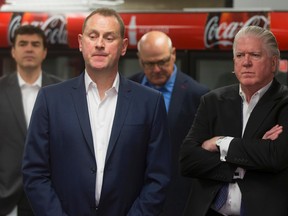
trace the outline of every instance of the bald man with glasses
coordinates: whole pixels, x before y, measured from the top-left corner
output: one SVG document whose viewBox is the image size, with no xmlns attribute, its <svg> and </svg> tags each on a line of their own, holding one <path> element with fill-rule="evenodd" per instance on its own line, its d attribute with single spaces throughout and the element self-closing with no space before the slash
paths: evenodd
<svg viewBox="0 0 288 216">
<path fill-rule="evenodd" d="M 208 92 L 208 88 L 200 84 L 189 76 L 179 70 L 175 64 L 176 58 L 176 49 L 173 47 L 172 42 L 168 35 L 160 31 L 150 31 L 142 36 L 137 45 L 139 62 L 143 70 L 143 71 L 132 76 L 130 79 L 144 85 L 155 89 L 161 91 L 164 97 L 166 108 L 168 115 L 168 122 L 170 130 L 172 149 L 172 177 L 164 209 L 163 216 L 169 216 L 182 215 L 183 210 L 186 202 L 191 185 L 191 181 L 181 176 L 178 167 L 178 160 L 179 148 L 192 123 L 202 95 Z"/>
</svg>

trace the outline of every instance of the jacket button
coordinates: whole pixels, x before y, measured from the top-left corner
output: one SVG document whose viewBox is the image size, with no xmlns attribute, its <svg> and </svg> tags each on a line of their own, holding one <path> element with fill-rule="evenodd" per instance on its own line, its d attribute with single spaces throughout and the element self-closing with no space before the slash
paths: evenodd
<svg viewBox="0 0 288 216">
<path fill-rule="evenodd" d="M 90 169 L 91 173 L 91 174 L 95 174 L 96 172 L 97 171 L 93 168 Z"/>
</svg>

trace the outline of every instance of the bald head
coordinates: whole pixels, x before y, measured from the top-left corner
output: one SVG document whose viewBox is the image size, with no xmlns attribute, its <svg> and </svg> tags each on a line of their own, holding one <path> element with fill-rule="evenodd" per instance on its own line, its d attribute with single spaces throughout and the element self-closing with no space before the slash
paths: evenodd
<svg viewBox="0 0 288 216">
<path fill-rule="evenodd" d="M 150 31 L 142 36 L 138 43 L 138 55 L 139 61 L 148 80 L 152 85 L 160 87 L 164 85 L 169 79 L 174 70 L 174 65 L 176 58 L 176 53 L 175 49 L 172 45 L 171 39 L 164 33 L 160 31 Z"/>
<path fill-rule="evenodd" d="M 149 54 L 154 53 L 155 53 L 155 55 L 166 52 L 171 52 L 173 47 L 172 48 L 172 43 L 170 38 L 164 33 L 160 31 L 152 31 L 148 32 L 142 36 L 138 43 L 137 50 L 138 48 L 138 54 L 142 55 L 146 55 L 147 51 Z"/>
</svg>

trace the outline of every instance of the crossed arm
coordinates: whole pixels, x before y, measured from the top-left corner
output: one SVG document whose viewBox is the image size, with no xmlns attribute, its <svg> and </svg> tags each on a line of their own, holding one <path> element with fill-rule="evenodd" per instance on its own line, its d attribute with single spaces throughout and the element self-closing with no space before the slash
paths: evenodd
<svg viewBox="0 0 288 216">
<path fill-rule="evenodd" d="M 278 125 L 276 125 L 266 132 L 262 138 L 263 139 L 265 139 L 276 140 L 278 137 L 283 131 L 283 127 L 277 124 Z M 203 142 L 202 146 L 200 146 L 204 149 L 212 152 L 219 151 L 216 145 L 216 141 L 223 136 L 216 136 Z"/>
</svg>

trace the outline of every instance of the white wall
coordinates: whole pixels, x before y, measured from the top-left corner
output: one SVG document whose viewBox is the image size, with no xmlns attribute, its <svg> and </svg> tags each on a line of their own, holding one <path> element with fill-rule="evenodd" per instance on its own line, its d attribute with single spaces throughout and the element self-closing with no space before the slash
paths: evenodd
<svg viewBox="0 0 288 216">
<path fill-rule="evenodd" d="M 234 7 L 235 9 L 239 9 L 248 8 L 246 9 L 260 8 L 276 10 L 284 10 L 282 11 L 288 10 L 288 1 L 286 0 L 234 0 Z"/>
</svg>

